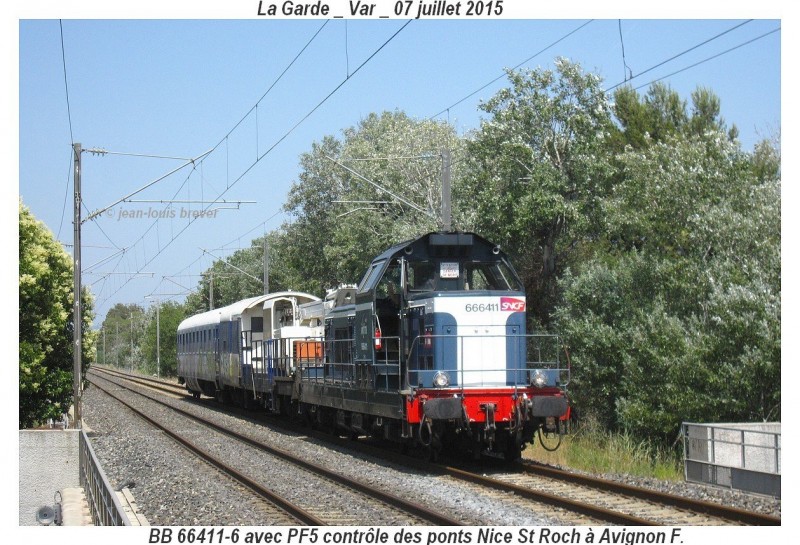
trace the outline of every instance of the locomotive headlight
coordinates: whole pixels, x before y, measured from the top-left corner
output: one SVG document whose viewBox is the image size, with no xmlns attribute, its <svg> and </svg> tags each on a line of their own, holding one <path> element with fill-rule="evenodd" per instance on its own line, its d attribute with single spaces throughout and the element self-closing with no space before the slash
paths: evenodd
<svg viewBox="0 0 800 545">
<path fill-rule="evenodd" d="M 534 386 L 539 388 L 543 387 L 547 385 L 547 376 L 540 370 L 535 370 L 530 376 L 530 384 Z"/>
<path fill-rule="evenodd" d="M 433 385 L 436 387 L 443 388 L 449 386 L 450 382 L 449 376 L 446 372 L 438 371 L 434 376 L 433 381 Z"/>
</svg>

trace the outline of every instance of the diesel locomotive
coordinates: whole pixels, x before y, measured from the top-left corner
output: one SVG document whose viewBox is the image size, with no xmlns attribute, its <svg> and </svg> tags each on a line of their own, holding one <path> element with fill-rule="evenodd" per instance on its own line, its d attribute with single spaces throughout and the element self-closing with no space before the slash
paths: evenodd
<svg viewBox="0 0 800 545">
<path fill-rule="evenodd" d="M 368 435 L 426 449 L 433 457 L 447 447 L 467 451 L 478 457 L 485 455 L 516 459 L 537 434 L 559 434 L 568 411 L 566 391 L 570 372 L 561 359 L 559 337 L 526 333 L 526 297 L 517 274 L 501 248 L 472 232 L 434 232 L 389 248 L 374 259 L 358 285 L 344 285 L 330 291 L 323 300 L 306 293 L 288 291 L 256 297 L 188 318 L 178 326 L 178 375 L 193 395 L 204 394 L 246 405 L 257 404 L 276 412 L 303 418 L 315 427 L 353 436 Z"/>
</svg>

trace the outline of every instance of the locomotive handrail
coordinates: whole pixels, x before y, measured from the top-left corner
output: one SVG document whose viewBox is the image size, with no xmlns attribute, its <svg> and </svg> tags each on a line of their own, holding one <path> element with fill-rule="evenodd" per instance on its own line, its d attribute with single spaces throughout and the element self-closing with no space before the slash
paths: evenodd
<svg viewBox="0 0 800 545">
<path fill-rule="evenodd" d="M 395 375 L 404 379 L 402 390 L 411 386 L 411 373 L 435 371 L 431 369 L 425 369 L 414 363 L 419 356 L 422 340 L 446 339 L 460 344 L 460 359 L 464 357 L 465 350 L 464 343 L 479 338 L 471 335 L 418 335 L 413 339 L 403 367 L 398 336 L 382 337 L 385 347 L 382 355 L 377 355 L 371 360 L 362 361 L 347 357 L 351 354 L 353 338 L 327 339 L 321 337 L 302 337 L 303 341 L 320 342 L 322 349 L 320 357 L 311 360 L 307 359 L 290 358 L 289 365 L 306 370 L 321 369 L 322 374 L 303 373 L 304 380 L 316 382 L 351 383 L 376 377 L 365 377 L 358 373 L 360 365 L 384 366 L 382 371 L 388 371 L 392 367 L 397 367 L 396 372 L 384 372 L 381 376 Z M 481 339 L 491 338 L 516 339 L 527 341 L 537 339 L 543 340 L 552 339 L 551 343 L 537 343 L 535 352 L 539 357 L 533 359 L 525 357 L 525 367 L 516 367 L 463 369 L 463 360 L 457 360 L 453 368 L 437 369 L 453 374 L 458 380 L 458 385 L 488 386 L 495 382 L 502 382 L 507 385 L 509 375 L 513 377 L 513 385 L 529 381 L 529 371 L 538 370 L 559 373 L 552 379 L 560 389 L 564 389 L 569 382 L 571 371 L 569 366 L 564 366 L 558 351 L 560 346 L 557 335 L 539 334 L 499 334 L 481 335 Z M 468 379 L 473 376 L 492 372 L 505 375 L 507 379 L 486 381 L 481 379 L 474 384 L 468 384 Z M 390 349 L 397 342 L 397 359 L 389 357 Z M 299 340 L 301 338 L 288 338 L 283 341 Z M 530 354 L 535 351 L 526 348 L 526 353 Z M 335 356 L 340 350 L 342 358 Z M 522 347 L 516 343 L 518 351 Z"/>
</svg>

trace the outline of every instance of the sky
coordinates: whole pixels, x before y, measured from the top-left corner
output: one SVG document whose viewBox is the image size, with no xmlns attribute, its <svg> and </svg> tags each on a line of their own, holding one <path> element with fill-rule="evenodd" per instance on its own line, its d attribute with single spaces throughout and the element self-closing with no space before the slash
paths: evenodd
<svg viewBox="0 0 800 545">
<path fill-rule="evenodd" d="M 719 12 L 716 18 L 691 19 L 689 10 L 681 17 L 640 16 L 612 18 L 587 7 L 585 17 L 575 8 L 563 18 L 541 17 L 535 8 L 513 11 L 523 2 L 504 0 L 509 18 L 379 19 L 271 18 L 255 16 L 257 2 L 230 2 L 230 11 L 212 4 L 212 19 L 177 19 L 192 11 L 166 12 L 149 2 L 151 19 L 138 19 L 138 11 L 125 15 L 100 7 L 62 14 L 57 9 L 18 18 L 19 129 L 18 138 L 19 197 L 72 252 L 72 141 L 88 150 L 107 150 L 110 154 L 82 153 L 83 218 L 158 180 L 131 198 L 141 202 L 119 203 L 82 225 L 83 282 L 95 293 L 96 327 L 115 303 L 150 305 L 165 299 L 182 301 L 211 263 L 290 219 L 281 208 L 300 171 L 299 157 L 327 135 L 338 136 L 373 112 L 401 110 L 413 118 L 451 121 L 462 135 L 478 128 L 483 117 L 478 106 L 507 84 L 503 68 L 553 68 L 556 57 L 564 57 L 601 76 L 605 89 L 626 81 L 644 93 L 651 82 L 660 78 L 688 101 L 696 87 L 708 87 L 721 98 L 722 118 L 739 128 L 742 147 L 750 151 L 757 141 L 781 134 L 781 10 L 759 17 Z M 223 205 L 197 204 L 219 198 L 229 201 Z M 387 14 L 396 3 L 383 1 Z M 207 216 L 192 217 L 207 208 Z"/>
<path fill-rule="evenodd" d="M 795 119 L 792 102 L 782 103 L 782 88 L 792 89 L 795 59 L 781 55 L 797 38 L 788 2 L 778 0 L 713 2 L 674 0 L 668 3 L 576 0 L 568 3 L 504 0 L 502 17 L 468 18 L 464 16 L 417 20 L 392 16 L 395 0 L 375 1 L 391 18 L 275 18 L 257 16 L 258 0 L 188 0 L 117 2 L 102 0 L 13 0 L 3 3 L 2 42 L 4 146 L 16 183 L 1 184 L 3 248 L 16 256 L 14 191 L 65 245 L 72 245 L 72 141 L 86 149 L 185 158 L 181 160 L 122 155 L 82 153 L 83 216 L 105 207 L 211 150 L 204 160 L 181 169 L 133 197 L 142 200 L 209 200 L 220 195 L 227 200 L 257 201 L 192 221 L 179 217 L 184 210 L 196 211 L 199 205 L 174 203 L 175 217 L 158 220 L 142 217 L 165 207 L 156 203 L 121 203 L 83 225 L 83 278 L 96 296 L 97 326 L 114 303 L 154 304 L 154 298 L 182 300 L 213 260 L 202 248 L 222 257 L 289 219 L 280 210 L 299 172 L 299 156 L 327 135 L 338 136 L 373 112 L 400 110 L 415 118 L 450 120 L 463 135 L 480 126 L 479 104 L 505 85 L 504 67 L 551 68 L 556 57 L 565 57 L 600 75 L 607 89 L 634 75 L 630 83 L 643 93 L 651 81 L 661 78 L 687 100 L 698 86 L 708 87 L 721 98 L 722 117 L 739 128 L 742 147 L 748 151 L 761 139 L 781 134 L 784 176 L 793 174 L 793 127 L 782 119 Z M 784 214 L 784 267 L 783 307 L 789 316 L 795 306 L 793 186 L 785 183 L 781 200 L 790 212 Z M 2 268 L 6 300 L 15 301 L 14 264 Z M 329 0 L 339 13 L 346 13 L 347 2 Z M 783 350 L 793 353 L 792 335 L 787 335 Z"/>
</svg>

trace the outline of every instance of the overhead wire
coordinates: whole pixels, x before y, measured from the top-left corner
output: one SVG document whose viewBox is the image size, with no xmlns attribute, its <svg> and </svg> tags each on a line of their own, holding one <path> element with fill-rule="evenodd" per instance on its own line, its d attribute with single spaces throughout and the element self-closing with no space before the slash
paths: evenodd
<svg viewBox="0 0 800 545">
<path fill-rule="evenodd" d="M 637 78 L 678 58 L 711 42 L 753 21 L 753 18 L 740 23 L 697 44 L 681 52 L 676 54 L 671 57 L 652 66 L 643 71 L 624 80 L 605 90 L 607 92 L 611 91 L 633 79 Z"/>
<path fill-rule="evenodd" d="M 226 158 L 228 138 L 254 110 L 257 112 L 257 106 L 269 93 L 295 63 L 302 54 L 314 40 L 328 23 L 327 19 L 306 43 L 303 47 L 272 83 L 259 99 L 234 125 L 218 143 L 210 150 L 209 154 L 218 148 L 222 142 L 226 142 Z M 157 226 L 159 219 L 156 219 L 130 247 L 133 247 L 143 240 L 152 229 Z M 192 173 L 191 171 L 173 196 L 173 199 L 183 188 L 188 182 Z M 179 236 L 185 229 L 184 227 L 177 235 L 173 234 L 173 240 Z M 160 254 L 163 248 L 159 248 L 156 256 Z M 167 205 L 164 210 L 170 209 L 172 205 Z M 127 281 L 119 288 L 121 289 L 126 285 Z M 203 161 L 199 161 L 202 169 Z M 171 239 L 167 246 L 173 241 Z M 190 224 L 195 220 L 190 220 Z"/>
<path fill-rule="evenodd" d="M 290 135 L 307 119 L 326 102 L 354 76 L 376 55 L 404 29 L 412 21 L 408 21 L 362 63 L 352 74 L 348 74 L 335 88 L 270 147 L 263 153 L 234 180 L 228 183 L 226 188 L 205 208 L 205 212 L 242 179 L 265 157 Z M 734 26 L 635 75 L 628 80 L 639 77 L 708 43 L 750 22 L 750 19 Z M 689 69 L 742 47 L 780 30 L 780 27 L 769 32 L 710 57 L 655 80 L 647 85 Z M 594 20 L 589 20 L 541 50 L 532 56 L 512 68 L 516 69 L 588 25 Z M 148 260 L 141 267 L 146 266 L 171 245 L 195 221 L 191 218 L 188 223 Z M 430 118 L 436 117 L 456 106 L 505 76 L 504 73 Z M 227 147 L 228 138 L 233 132 L 257 106 L 258 102 L 219 142 L 212 150 L 216 149 L 222 142 L 226 142 Z M 122 286 L 109 296 L 106 300 L 110 299 L 128 283 L 128 279 Z M 269 220 L 265 220 L 249 231 L 237 238 L 248 234 Z M 182 270 L 188 269 L 200 260 L 201 256 Z M 623 81 L 605 91 L 609 91 L 627 82 Z M 308 47 L 311 40 L 303 47 L 303 51 Z M 314 37 L 320 32 L 325 25 L 321 26 Z M 300 54 L 298 54 L 289 66 L 296 61 Z M 259 101 L 267 95 L 269 88 Z M 274 87 L 276 80 L 270 88 Z M 279 78 L 287 71 L 288 67 Z M 188 181 L 188 177 L 182 186 Z"/>
<path fill-rule="evenodd" d="M 350 74 L 346 77 L 314 107 L 297 122 L 267 150 L 262 154 L 249 166 L 212 201 L 205 207 L 204 212 L 217 202 L 233 187 L 240 181 L 265 157 L 290 135 L 306 120 L 312 115 L 364 67 L 403 30 L 410 24 L 412 20 L 408 20 L 382 44 Z M 145 262 L 142 266 L 143 269 L 164 251 L 192 225 L 197 218 L 190 218 L 186 225 L 149 259 L 145 258 Z M 124 288 L 131 279 L 128 279 L 114 292 L 97 305 L 99 307 Z M 233 128 L 219 142 L 212 150 L 212 152 L 223 142 L 225 142 L 236 127 Z M 237 123 L 237 127 L 245 119 L 243 118 Z M 319 34 L 319 29 L 314 36 Z M 199 162 L 201 163 L 206 159 L 205 158 Z M 303 50 L 307 48 L 307 43 Z M 295 63 L 294 59 L 291 64 Z M 274 83 L 270 88 L 274 87 Z M 266 92 L 262 97 L 266 96 Z M 253 111 L 254 107 L 249 111 Z"/>
<path fill-rule="evenodd" d="M 254 231 L 259 228 L 263 226 L 272 219 L 281 213 L 284 210 L 281 208 L 268 218 L 258 224 L 246 232 L 241 234 L 229 242 L 222 245 L 221 248 L 224 248 L 235 242 L 239 242 L 242 237 L 246 236 Z"/>
<path fill-rule="evenodd" d="M 685 71 L 700 65 L 724 55 L 768 36 L 781 30 L 781 26 L 761 35 L 716 54 L 666 75 L 634 88 L 637 90 L 648 86 L 652 84 Z"/>
<path fill-rule="evenodd" d="M 346 83 L 354 76 L 368 63 L 405 28 L 410 24 L 411 20 L 409 20 L 393 34 L 365 60 L 351 73 L 350 73 L 324 98 L 281 137 L 241 174 L 223 191 L 216 198 L 213 202 L 206 207 L 206 210 L 216 202 L 235 185 L 259 162 L 284 140 L 329 99 Z M 243 235 L 235 239 L 231 243 L 259 227 L 271 219 L 281 211 L 278 212 Z"/>
<path fill-rule="evenodd" d="M 631 68 L 628 66 L 625 52 L 625 48 L 623 35 L 622 28 L 622 20 L 618 18 L 618 25 L 621 47 L 622 56 L 623 64 L 624 80 L 626 81 L 632 78 L 633 74 Z"/>
<path fill-rule="evenodd" d="M 64 82 L 70 138 L 71 146 L 74 142 L 73 130 L 71 118 L 71 112 L 68 85 L 66 64 L 62 21 L 59 18 L 60 39 L 62 58 L 62 65 L 64 78 Z M 70 177 L 72 170 L 72 150 L 71 148 L 70 159 L 70 166 L 67 178 L 64 201 L 62 209 L 62 214 L 56 239 L 59 239 L 64 220 L 69 191 Z"/>
<path fill-rule="evenodd" d="M 529 57 L 511 68 L 511 70 L 515 70 L 538 56 L 567 38 L 579 31 L 595 20 L 591 19 L 566 34 Z M 501 79 L 507 76 L 505 72 L 498 76 L 474 91 L 436 114 L 428 118 L 433 119 L 455 107 L 491 85 Z"/>
<path fill-rule="evenodd" d="M 271 91 L 275 86 L 283 77 L 324 28 L 330 20 L 325 20 L 312 37 L 308 41 L 281 73 L 273 82 L 270 86 L 256 102 L 239 120 L 211 150 L 215 150 L 221 144 L 227 140 L 228 138 L 250 114 L 255 110 L 257 106 Z"/>
</svg>

